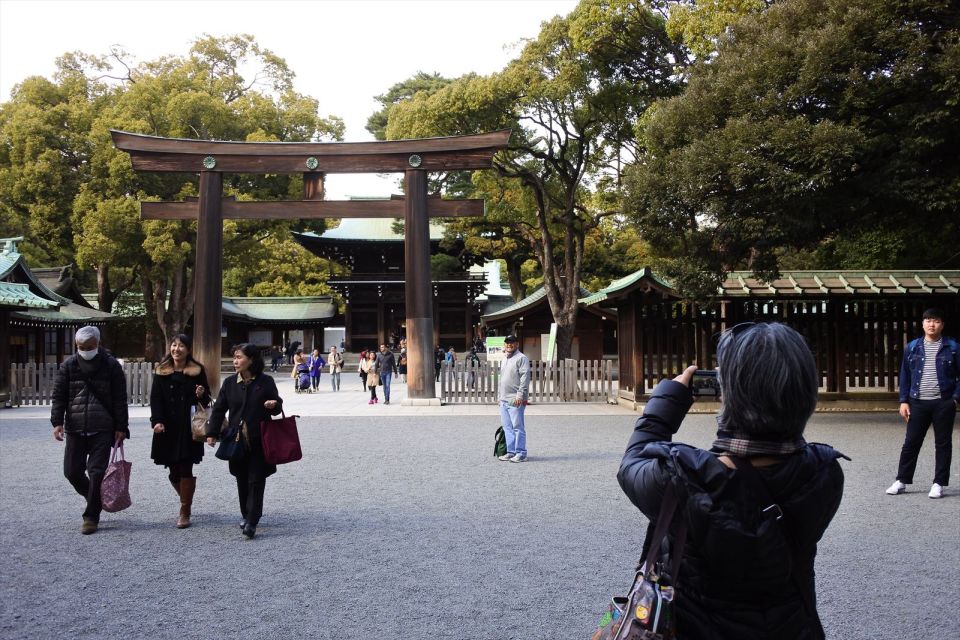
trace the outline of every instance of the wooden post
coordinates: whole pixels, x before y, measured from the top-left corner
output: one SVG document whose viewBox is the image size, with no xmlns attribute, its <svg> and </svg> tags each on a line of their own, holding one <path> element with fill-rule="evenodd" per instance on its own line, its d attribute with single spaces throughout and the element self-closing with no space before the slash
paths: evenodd
<svg viewBox="0 0 960 640">
<path fill-rule="evenodd" d="M 427 177 L 425 171 L 413 169 L 405 171 L 405 274 L 407 281 L 405 295 L 408 359 L 408 400 L 421 399 L 433 400 L 436 396 L 433 360 L 433 342 L 434 330 L 429 228 L 429 220 L 427 214 Z"/>
<path fill-rule="evenodd" d="M 221 203 L 222 197 L 222 173 L 205 171 L 200 173 L 199 210 L 195 267 L 195 300 L 193 330 L 194 334 L 194 357 L 205 366 L 212 396 L 216 397 L 220 386 L 222 307 L 222 264 L 223 232 Z"/>
</svg>

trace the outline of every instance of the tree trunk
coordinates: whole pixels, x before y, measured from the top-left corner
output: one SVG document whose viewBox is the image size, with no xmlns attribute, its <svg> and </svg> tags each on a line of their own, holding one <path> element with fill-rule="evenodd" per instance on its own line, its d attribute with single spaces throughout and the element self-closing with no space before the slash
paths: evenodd
<svg viewBox="0 0 960 640">
<path fill-rule="evenodd" d="M 153 308 L 153 284 L 149 276 L 149 272 L 145 271 L 144 275 L 141 279 L 141 289 L 146 310 L 145 317 L 145 336 L 144 359 L 149 362 L 157 362 L 162 358 L 166 350 L 165 343 L 161 329 L 157 322 L 156 315 L 151 312 Z"/>
<path fill-rule="evenodd" d="M 507 269 L 507 275 L 512 297 L 515 303 L 526 297 L 526 288 L 521 277 L 521 268 L 523 260 L 513 256 L 505 258 Z"/>
<path fill-rule="evenodd" d="M 112 312 L 112 308 L 116 298 L 116 292 L 111 291 L 109 276 L 109 265 L 102 264 L 97 266 L 96 272 L 97 278 L 97 287 L 98 305 L 100 310 L 108 313 Z"/>
<path fill-rule="evenodd" d="M 557 325 L 557 337 L 556 341 L 557 351 L 557 359 L 561 361 L 572 357 L 572 343 L 576 330 L 576 312 L 571 317 L 567 317 L 567 314 L 561 314 L 561 317 L 555 318 Z"/>
</svg>

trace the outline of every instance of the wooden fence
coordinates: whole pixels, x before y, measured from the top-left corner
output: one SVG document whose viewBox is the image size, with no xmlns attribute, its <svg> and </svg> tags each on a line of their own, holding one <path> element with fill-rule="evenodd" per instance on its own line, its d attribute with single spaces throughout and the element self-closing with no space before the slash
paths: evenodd
<svg viewBox="0 0 960 640">
<path fill-rule="evenodd" d="M 567 360 L 562 362 L 531 361 L 531 379 L 529 389 L 529 402 L 534 403 L 582 402 L 615 402 L 615 392 L 613 385 L 613 363 L 609 361 L 585 361 Z M 440 398 L 443 403 L 459 403 L 495 404 L 497 400 L 500 366 L 500 362 L 482 362 L 478 365 L 460 361 L 452 365 L 444 362 L 441 372 Z"/>
<path fill-rule="evenodd" d="M 12 406 L 51 404 L 55 377 L 60 365 L 55 363 L 31 364 L 15 364 L 11 365 L 10 390 L 10 402 Z M 126 380 L 128 404 L 144 406 L 149 404 L 155 364 L 143 362 L 131 362 L 122 364 Z"/>
</svg>

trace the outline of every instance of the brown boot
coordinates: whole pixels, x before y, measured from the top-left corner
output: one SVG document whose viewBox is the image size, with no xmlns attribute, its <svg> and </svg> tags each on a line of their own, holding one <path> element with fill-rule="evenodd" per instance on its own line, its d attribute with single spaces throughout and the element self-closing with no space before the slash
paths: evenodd
<svg viewBox="0 0 960 640">
<path fill-rule="evenodd" d="M 191 508 L 196 485 L 196 477 L 185 477 L 180 479 L 180 488 L 181 504 L 180 511 L 176 526 L 181 529 L 186 528 L 190 526 Z"/>
<path fill-rule="evenodd" d="M 175 491 L 176 491 L 178 496 L 180 495 L 180 478 L 169 475 L 168 478 Z"/>
</svg>

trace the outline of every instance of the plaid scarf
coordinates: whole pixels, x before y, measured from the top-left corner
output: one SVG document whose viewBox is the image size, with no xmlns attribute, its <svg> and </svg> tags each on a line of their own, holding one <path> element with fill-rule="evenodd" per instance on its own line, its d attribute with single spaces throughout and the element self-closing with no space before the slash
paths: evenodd
<svg viewBox="0 0 960 640">
<path fill-rule="evenodd" d="M 781 439 L 771 440 L 760 439 L 753 435 L 738 431 L 718 428 L 717 439 L 712 443 L 711 451 L 718 453 L 727 453 L 740 456 L 775 455 L 787 455 L 792 454 L 806 447 L 806 442 L 802 436 L 786 440 Z"/>
</svg>

